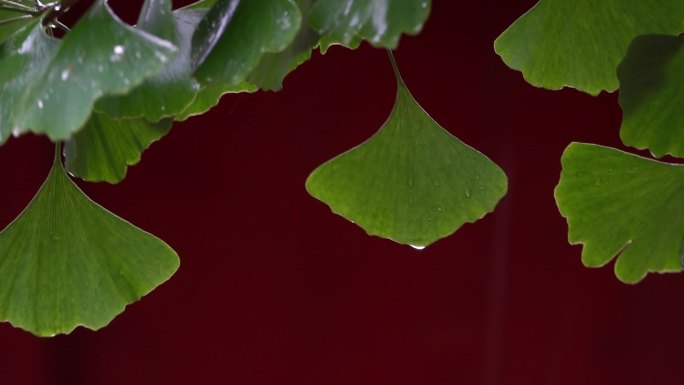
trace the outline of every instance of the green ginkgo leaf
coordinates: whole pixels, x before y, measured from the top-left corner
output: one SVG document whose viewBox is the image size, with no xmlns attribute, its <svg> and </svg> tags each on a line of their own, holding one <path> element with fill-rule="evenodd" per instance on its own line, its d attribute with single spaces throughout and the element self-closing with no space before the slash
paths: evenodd
<svg viewBox="0 0 684 385">
<path fill-rule="evenodd" d="M 542 0 L 508 28 L 495 42 L 495 50 L 509 67 L 521 71 L 526 80 L 533 85 L 555 90 L 568 86 L 592 94 L 599 94 L 602 90 L 613 91 L 618 88 L 616 68 L 625 55 L 631 40 L 640 35 L 654 33 L 672 35 L 684 32 L 684 1 L 678 0 Z"/>
<path fill-rule="evenodd" d="M 79 325 L 95 330 L 105 326 L 129 304 L 136 301 L 172 276 L 180 264 L 176 253 L 162 241 L 112 214 L 86 197 L 65 173 L 57 155 L 51 172 L 31 203 L 0 235 L 0 319 L 40 336 L 68 333 Z"/>
<path fill-rule="evenodd" d="M 229 86 L 241 84 L 255 67 L 264 54 L 283 51 L 293 42 L 302 22 L 302 16 L 294 0 L 245 1 L 233 0 L 219 0 L 209 10 L 196 29 L 192 43 L 192 62 L 196 70 L 195 75 L 203 85 L 222 84 Z"/>
<path fill-rule="evenodd" d="M 623 119 L 620 133 L 623 143 L 641 149 L 648 149 L 657 157 L 669 154 L 680 157 L 684 156 L 684 38 L 659 35 L 648 35 L 636 38 L 631 44 L 626 57 L 617 69 L 620 82 L 620 104 L 623 110 Z"/>
<path fill-rule="evenodd" d="M 398 86 L 396 102 L 388 120 L 374 136 L 362 144 L 320 166 L 307 178 L 306 187 L 311 195 L 329 205 L 334 212 L 359 225 L 369 234 L 391 239 L 400 243 L 422 248 L 454 232 L 466 222 L 474 222 L 493 210 L 507 190 L 507 179 L 503 171 L 487 157 L 455 138 L 431 118 L 413 98 L 397 72 Z"/>
<path fill-rule="evenodd" d="M 573 244 L 583 244 L 582 261 L 588 267 L 600 267 L 616 257 L 615 274 L 621 280 L 628 283 L 637 283 L 649 272 L 681 272 L 684 234 L 684 166 L 664 163 L 623 152 L 616 149 L 591 144 L 573 143 L 565 150 L 561 160 L 563 169 L 555 194 L 558 207 L 562 215 L 567 218 L 569 229 L 569 241 Z"/>
<path fill-rule="evenodd" d="M 402 33 L 413 34 L 419 33 L 430 12 L 431 0 L 317 0 L 311 9 L 308 19 L 312 27 L 325 37 L 321 43 L 321 48 L 324 52 L 330 44 L 337 43 L 347 46 L 354 46 L 361 39 L 368 41 L 375 46 L 391 48 L 396 48 Z"/>
<path fill-rule="evenodd" d="M 207 10 L 183 9 L 170 13 L 170 1 L 165 1 L 165 4 L 155 4 L 159 1 L 151 1 L 149 7 L 143 8 L 157 11 L 143 12 L 136 27 L 142 30 L 159 36 L 160 34 L 169 35 L 168 39 L 174 42 L 179 48 L 178 54 L 159 74 L 145 81 L 126 95 L 103 98 L 96 104 L 96 110 L 104 112 L 113 117 L 142 117 L 150 121 L 156 122 L 166 117 L 172 117 L 184 110 L 191 104 L 199 90 L 200 86 L 192 75 L 193 70 L 190 57 L 192 37 L 196 27 L 205 14 Z"/>
<path fill-rule="evenodd" d="M 59 44 L 57 50 L 51 58 L 37 57 L 42 61 L 49 60 L 49 64 L 40 75 L 23 85 L 25 90 L 21 98 L 15 101 L 15 120 L 14 129 L 19 132 L 31 131 L 46 134 L 53 140 L 68 139 L 71 134 L 85 125 L 96 100 L 105 95 L 123 94 L 131 90 L 145 79 L 158 73 L 175 54 L 178 49 L 170 42 L 126 25 L 115 16 L 104 0 L 98 0 Z M 26 40 L 25 52 L 34 50 L 32 41 Z"/>
<path fill-rule="evenodd" d="M 103 114 L 94 113 L 85 127 L 74 135 L 66 144 L 64 151 L 66 169 L 73 175 L 92 182 L 100 182 L 117 183 L 124 179 L 128 167 L 139 162 L 143 151 L 156 141 L 168 133 L 172 124 L 172 119 L 166 119 L 156 123 L 151 123 L 143 119 L 113 119 Z"/>
</svg>

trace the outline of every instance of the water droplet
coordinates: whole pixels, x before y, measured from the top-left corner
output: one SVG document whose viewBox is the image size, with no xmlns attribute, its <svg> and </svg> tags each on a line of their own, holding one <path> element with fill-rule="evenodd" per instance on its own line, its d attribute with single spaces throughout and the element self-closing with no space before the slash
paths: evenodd
<svg viewBox="0 0 684 385">
<path fill-rule="evenodd" d="M 439 180 L 435 179 L 434 178 L 433 183 L 436 186 L 440 186 L 441 184 L 441 182 Z"/>
<path fill-rule="evenodd" d="M 421 250 L 425 249 L 426 246 L 414 245 L 409 245 L 413 248 L 417 250 Z"/>
<path fill-rule="evenodd" d="M 99 65 L 98 68 L 97 67 L 99 73 L 102 73 L 104 71 L 104 67 L 101 65 Z"/>
<path fill-rule="evenodd" d="M 117 46 L 114 46 L 112 55 L 110 55 L 110 61 L 113 62 L 117 62 L 121 60 L 122 60 L 125 49 L 124 47 L 120 45 L 115 45 Z"/>
<path fill-rule="evenodd" d="M 39 109 L 43 109 L 44 105 L 42 100 L 39 99 L 37 102 L 37 105 Z"/>
<path fill-rule="evenodd" d="M 15 138 L 20 136 L 21 135 L 21 131 L 19 127 L 14 127 L 12 130 L 12 134 Z"/>
<path fill-rule="evenodd" d="M 70 69 L 66 69 L 62 71 L 61 76 L 61 80 L 64 81 L 65 81 L 69 78 L 70 74 Z"/>
<path fill-rule="evenodd" d="M 596 178 L 594 184 L 596 186 L 600 186 L 601 184 L 601 180 L 600 178 Z"/>
<path fill-rule="evenodd" d="M 485 189 L 485 187 L 484 186 L 479 186 L 478 188 L 480 191 L 484 191 Z"/>
<path fill-rule="evenodd" d="M 156 51 L 155 50 L 155 55 L 162 63 L 166 63 L 168 59 L 165 55 L 160 52 Z"/>
<path fill-rule="evenodd" d="M 466 187 L 464 192 L 466 197 L 470 199 L 472 197 L 472 193 L 470 189 Z"/>
<path fill-rule="evenodd" d="M 412 187 L 414 186 L 414 182 L 413 178 L 409 178 L 407 181 L 407 183 L 408 187 Z"/>
<path fill-rule="evenodd" d="M 443 208 L 441 206 L 437 206 L 437 211 L 439 212 L 443 212 Z"/>
<path fill-rule="evenodd" d="M 479 180 L 480 179 L 480 175 L 478 174 L 476 174 L 475 177 L 476 180 Z"/>
</svg>

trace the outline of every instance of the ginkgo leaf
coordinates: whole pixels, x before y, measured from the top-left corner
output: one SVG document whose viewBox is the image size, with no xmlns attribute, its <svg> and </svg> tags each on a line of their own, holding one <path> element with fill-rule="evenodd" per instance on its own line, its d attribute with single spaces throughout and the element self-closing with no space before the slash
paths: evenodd
<svg viewBox="0 0 684 385">
<path fill-rule="evenodd" d="M 321 48 L 324 52 L 330 44 L 337 43 L 347 46 L 352 46 L 360 39 L 366 40 L 377 47 L 396 48 L 402 33 L 415 34 L 419 33 L 430 12 L 431 0 L 317 0 L 313 6 L 309 15 L 308 20 L 312 27 L 327 39 L 322 40 Z"/>
<path fill-rule="evenodd" d="M 563 167 L 560 180 L 555 192 L 556 202 L 561 213 L 568 221 L 570 244 L 583 244 L 582 261 L 588 267 L 600 267 L 616 257 L 615 274 L 621 280 L 628 283 L 636 283 L 649 272 L 681 272 L 684 233 L 684 166 L 664 163 L 623 152 L 616 149 L 591 144 L 573 143 L 564 152 L 561 161 Z"/>
<path fill-rule="evenodd" d="M 155 123 L 151 123 L 143 119 L 112 119 L 103 114 L 94 113 L 85 127 L 74 135 L 66 144 L 64 151 L 66 169 L 73 175 L 92 182 L 100 182 L 117 183 L 124 179 L 128 167 L 139 162 L 143 151 L 169 132 L 173 121 L 168 119 Z"/>
<path fill-rule="evenodd" d="M 396 102 L 388 120 L 374 136 L 362 144 L 320 166 L 307 178 L 306 187 L 311 195 L 329 205 L 334 212 L 359 225 L 369 234 L 391 239 L 399 243 L 423 247 L 454 232 L 466 222 L 474 222 L 492 210 L 507 191 L 507 179 L 503 171 L 487 157 L 455 138 L 431 118 L 413 98 L 397 72 L 398 86 Z"/>
<path fill-rule="evenodd" d="M 96 110 L 104 112 L 113 117 L 142 117 L 153 122 L 158 121 L 166 117 L 172 117 L 184 110 L 194 99 L 200 88 L 199 84 L 192 75 L 193 70 L 190 57 L 192 37 L 196 27 L 205 14 L 207 10 L 183 9 L 170 13 L 170 2 L 166 1 L 163 5 L 156 4 L 156 12 L 143 12 L 136 27 L 142 30 L 159 36 L 160 33 L 170 35 L 169 39 L 179 47 L 178 55 L 157 75 L 145 81 L 126 95 L 103 98 L 96 104 Z M 162 31 L 170 28 L 170 31 Z"/>
<path fill-rule="evenodd" d="M 94 330 L 105 326 L 129 304 L 136 301 L 172 276 L 180 264 L 176 253 L 162 241 L 112 214 L 86 197 L 66 174 L 57 155 L 50 174 L 28 207 L 0 235 L 0 319 L 40 336 L 68 333 L 80 325 Z"/>
<path fill-rule="evenodd" d="M 178 49 L 169 42 L 126 25 L 115 16 L 104 0 L 98 0 L 61 42 L 41 75 L 24 85 L 25 90 L 21 98 L 15 101 L 15 129 L 19 132 L 31 131 L 46 134 L 54 141 L 68 138 L 74 132 L 83 127 L 90 115 L 95 101 L 104 95 L 122 94 L 128 92 L 147 78 L 158 73 L 175 54 Z M 24 51 L 34 51 L 33 41 L 27 40 Z M 49 60 L 43 57 L 37 58 L 42 61 Z"/>
<path fill-rule="evenodd" d="M 602 90 L 613 91 L 618 88 L 616 68 L 626 53 L 630 42 L 639 35 L 654 33 L 674 35 L 684 32 L 684 2 L 680 0 L 542 0 L 511 25 L 495 42 L 495 50 L 509 67 L 521 71 L 526 80 L 533 85 L 555 90 L 568 86 L 592 94 L 599 94 Z"/>
<path fill-rule="evenodd" d="M 648 149 L 657 157 L 669 154 L 680 157 L 684 156 L 684 38 L 659 35 L 648 35 L 636 38 L 631 44 L 626 57 L 617 69 L 620 82 L 620 104 L 623 110 L 623 119 L 620 133 L 623 143 L 641 149 Z"/>
<path fill-rule="evenodd" d="M 279 52 L 287 48 L 292 42 L 300 28 L 302 16 L 294 0 L 247 1 L 231 0 L 219 0 L 209 10 L 198 26 L 193 37 L 192 61 L 196 70 L 195 75 L 201 83 L 207 85 L 220 83 L 230 86 L 243 82 L 260 60 L 263 54 Z"/>
</svg>

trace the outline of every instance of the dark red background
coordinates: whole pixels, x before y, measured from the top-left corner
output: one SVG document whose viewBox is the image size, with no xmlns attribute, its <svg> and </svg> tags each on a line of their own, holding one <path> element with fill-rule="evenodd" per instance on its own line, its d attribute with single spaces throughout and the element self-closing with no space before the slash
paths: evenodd
<svg viewBox="0 0 684 385">
<path fill-rule="evenodd" d="M 434 0 L 432 16 L 419 37 L 404 38 L 396 55 L 405 81 L 424 108 L 447 129 L 500 164 L 510 178 L 509 194 L 492 214 L 421 252 L 370 236 L 306 194 L 304 178 L 319 164 L 369 137 L 386 119 L 394 99 L 394 80 L 385 52 L 365 46 L 354 52 L 335 47 L 326 56 L 316 55 L 286 80 L 283 92 L 227 97 L 210 113 L 175 126 L 171 133 L 145 153 L 141 164 L 130 169 L 127 180 L 117 186 L 81 184 L 90 197 L 117 214 L 166 240 L 181 255 L 181 268 L 174 277 L 98 332 L 79 329 L 71 335 L 44 340 L 0 323 L 0 384 L 120 385 L 125 384 L 283 384 L 311 385 L 420 384 L 684 384 L 683 275 L 652 275 L 636 286 L 623 285 L 614 277 L 611 266 L 596 270 L 581 267 L 579 246 L 567 245 L 565 221 L 557 212 L 552 193 L 560 172 L 559 156 L 571 140 L 617 145 L 620 111 L 614 95 L 588 96 L 573 91 L 551 92 L 530 87 L 493 53 L 492 44 L 497 35 L 533 4 L 534 0 L 461 2 Z M 23 137 L 0 148 L 0 178 L 3 187 L 0 226 L 8 224 L 28 202 L 46 176 L 52 156 L 50 144 L 44 138 Z M 120 9 L 128 2 L 111 2 Z"/>
</svg>

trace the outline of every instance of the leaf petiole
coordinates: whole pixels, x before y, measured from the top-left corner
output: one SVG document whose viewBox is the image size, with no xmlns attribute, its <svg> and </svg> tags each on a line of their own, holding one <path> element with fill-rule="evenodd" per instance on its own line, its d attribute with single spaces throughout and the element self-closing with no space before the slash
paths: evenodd
<svg viewBox="0 0 684 385">
<path fill-rule="evenodd" d="M 26 14 L 18 16 L 0 20 L 0 25 L 10 24 L 10 23 L 14 22 L 33 18 L 34 16 L 30 14 Z"/>
</svg>

